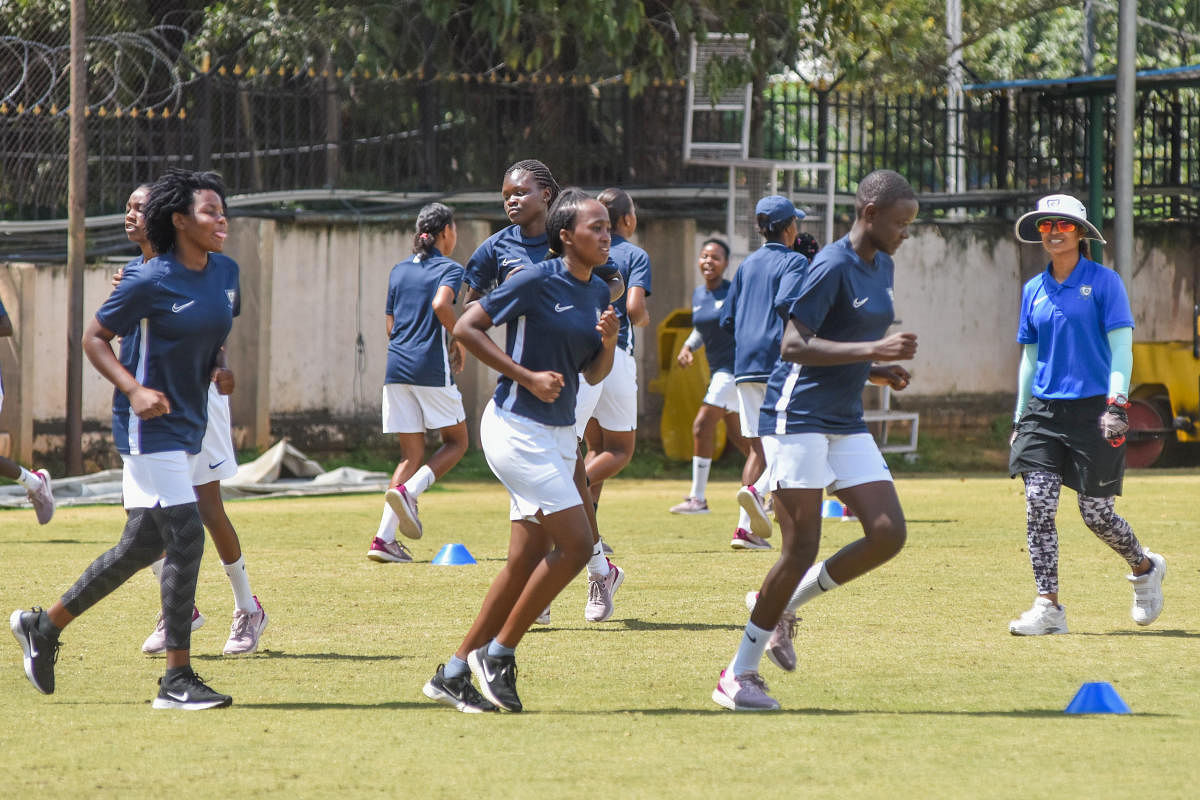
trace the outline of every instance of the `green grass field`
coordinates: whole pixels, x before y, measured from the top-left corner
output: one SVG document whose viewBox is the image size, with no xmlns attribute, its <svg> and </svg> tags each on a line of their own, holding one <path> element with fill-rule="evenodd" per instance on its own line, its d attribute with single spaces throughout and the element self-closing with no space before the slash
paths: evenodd
<svg viewBox="0 0 1200 800">
<path fill-rule="evenodd" d="M 425 700 L 420 687 L 462 637 L 505 550 L 507 498 L 495 482 L 450 483 L 421 497 L 426 536 L 412 547 L 421 564 L 380 566 L 364 558 L 382 503 L 376 496 L 237 502 L 228 507 L 245 547 L 252 582 L 271 618 L 260 654 L 236 661 L 220 657 L 233 599 L 210 544 L 202 570 L 197 602 L 210 621 L 193 636 L 194 665 L 214 686 L 236 698 L 229 710 L 194 713 L 155 711 L 149 705 L 164 663 L 139 653 L 156 615 L 157 591 L 148 572 L 137 576 L 65 631 L 54 696 L 41 696 L 25 681 L 16 642 L 0 645 L 0 745 L 8 793 L 13 797 L 254 796 L 285 793 L 294 797 L 667 797 L 1193 797 L 1200 751 L 1200 597 L 1195 551 L 1200 473 L 1134 473 L 1118 506 L 1144 542 L 1169 559 L 1165 613 L 1144 630 L 1131 623 L 1125 565 L 1082 526 L 1069 491 L 1060 514 L 1062 595 L 1072 634 L 1039 638 L 1011 637 L 1006 624 L 1033 601 L 1019 482 L 1001 478 L 900 477 L 897 484 L 909 519 L 909 545 L 893 563 L 802 608 L 796 673 L 785 675 L 764 660 L 764 676 L 785 710 L 769 715 L 723 712 L 709 698 L 719 671 L 730 659 L 747 616 L 742 595 L 759 584 L 775 555 L 729 550 L 735 483 L 713 484 L 708 517 L 674 517 L 665 511 L 688 490 L 685 481 L 614 480 L 606 488 L 600 523 L 628 574 L 612 622 L 584 623 L 585 577 L 578 578 L 554 604 L 552 625 L 531 631 L 518 650 L 523 715 L 464 715 Z M 37 527 L 29 510 L 0 513 L 0 610 L 50 604 L 118 534 L 124 517 L 118 507 L 63 508 L 48 527 Z M 1061 712 L 1083 681 L 1111 681 L 1135 714 L 1069 717 Z M 476 567 L 438 567 L 427 563 L 441 543 L 464 542 L 480 561 Z M 828 522 L 823 555 L 860 535 L 856 523 Z"/>
</svg>

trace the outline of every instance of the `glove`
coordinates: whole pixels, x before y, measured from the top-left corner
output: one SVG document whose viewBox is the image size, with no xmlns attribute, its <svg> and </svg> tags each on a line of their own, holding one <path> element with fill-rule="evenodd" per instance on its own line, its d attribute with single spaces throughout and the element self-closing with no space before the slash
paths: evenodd
<svg viewBox="0 0 1200 800">
<path fill-rule="evenodd" d="M 1128 400 L 1124 397 L 1119 395 L 1109 399 L 1105 412 L 1099 417 L 1099 426 L 1103 436 L 1112 447 L 1118 447 L 1124 444 L 1129 427 L 1127 409 L 1129 405 Z"/>
</svg>

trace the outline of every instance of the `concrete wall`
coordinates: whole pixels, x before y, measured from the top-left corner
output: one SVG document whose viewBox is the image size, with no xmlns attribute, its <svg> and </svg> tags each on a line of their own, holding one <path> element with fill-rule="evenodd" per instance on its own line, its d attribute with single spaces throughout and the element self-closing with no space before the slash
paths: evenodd
<svg viewBox="0 0 1200 800">
<path fill-rule="evenodd" d="M 265 446 L 284 433 L 315 447 L 352 445 L 379 436 L 380 393 L 387 354 L 383 315 L 390 266 L 410 252 L 412 231 L 389 224 L 303 223 L 235 219 L 226 250 L 242 267 L 242 310 L 227 348 L 237 379 L 233 410 L 239 444 Z M 1010 225 L 997 223 L 918 224 L 896 255 L 896 304 L 900 327 L 919 334 L 919 356 L 909 365 L 915 379 L 905 395 L 909 402 L 952 402 L 955 397 L 1013 393 L 1018 352 L 1015 340 L 1020 283 L 1044 267 L 1040 247 L 1015 243 Z M 17 335 L 0 346 L 6 396 L 0 426 L 12 435 L 13 454 L 29 462 L 32 452 L 60 449 L 65 390 L 67 285 L 64 265 L 0 265 L 0 296 L 13 319 Z M 1133 300 L 1138 340 L 1190 339 L 1195 266 L 1200 258 L 1200 233 L 1183 225 L 1139 226 L 1136 269 L 1122 271 Z M 637 332 L 643 434 L 656 437 L 661 399 L 646 389 L 658 372 L 655 326 L 673 309 L 687 306 L 700 277 L 694 263 L 700 242 L 710 234 L 692 220 L 644 218 L 635 240 L 649 252 L 654 270 L 654 290 L 648 301 L 652 326 Z M 100 440 L 109 424 L 111 387 L 86 363 L 84 381 L 84 427 Z M 460 381 L 474 439 L 477 416 L 493 388 L 494 374 L 470 358 Z M 84 306 L 89 316 L 108 294 L 113 262 L 87 267 Z M 461 219 L 456 257 L 462 262 L 494 228 L 484 220 Z"/>
</svg>

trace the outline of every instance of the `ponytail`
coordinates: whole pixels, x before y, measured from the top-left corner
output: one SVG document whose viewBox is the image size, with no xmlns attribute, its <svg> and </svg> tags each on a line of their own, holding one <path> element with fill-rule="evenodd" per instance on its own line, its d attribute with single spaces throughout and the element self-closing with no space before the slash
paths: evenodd
<svg viewBox="0 0 1200 800">
<path fill-rule="evenodd" d="M 453 211 L 447 206 L 436 202 L 424 206 L 418 214 L 412 252 L 421 260 L 428 258 L 434 249 L 437 238 L 446 227 L 454 224 Z"/>
</svg>

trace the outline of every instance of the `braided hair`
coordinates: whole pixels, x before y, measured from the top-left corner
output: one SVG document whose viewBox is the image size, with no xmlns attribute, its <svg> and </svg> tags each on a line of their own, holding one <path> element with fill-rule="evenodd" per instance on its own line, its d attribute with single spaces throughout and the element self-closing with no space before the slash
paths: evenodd
<svg viewBox="0 0 1200 800">
<path fill-rule="evenodd" d="M 533 178 L 535 183 L 539 188 L 549 190 L 550 195 L 547 203 L 547 207 L 553 204 L 559 195 L 560 188 L 549 168 L 541 161 L 534 159 L 527 159 L 516 162 L 508 167 L 503 174 L 507 176 L 517 171 L 528 172 Z"/>
<path fill-rule="evenodd" d="M 453 210 L 442 203 L 433 202 L 424 206 L 418 214 L 412 252 L 422 260 L 428 258 L 432 253 L 437 238 L 447 226 L 454 225 Z"/>
<path fill-rule="evenodd" d="M 215 172 L 200 172 L 171 167 L 152 184 L 149 196 L 143 208 L 146 224 L 147 239 L 156 253 L 164 254 L 174 249 L 176 242 L 176 231 L 172 217 L 174 213 L 189 214 L 193 208 L 196 193 L 203 190 L 211 190 L 219 196 L 224 210 L 226 197 L 226 190 L 221 176 Z"/>
</svg>

